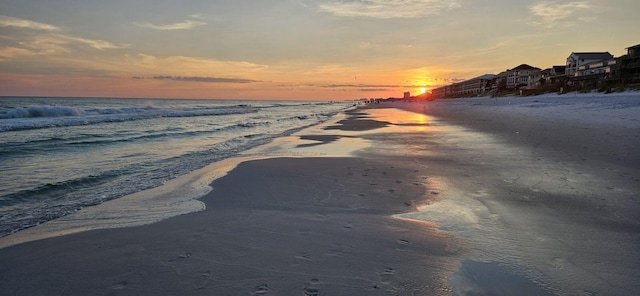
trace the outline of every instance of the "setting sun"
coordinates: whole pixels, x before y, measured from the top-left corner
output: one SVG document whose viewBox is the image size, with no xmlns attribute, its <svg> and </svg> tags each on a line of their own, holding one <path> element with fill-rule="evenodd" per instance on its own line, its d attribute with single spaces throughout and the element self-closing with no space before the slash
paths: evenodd
<svg viewBox="0 0 640 296">
<path fill-rule="evenodd" d="M 420 94 L 422 94 L 426 93 L 426 88 L 422 87 L 424 88 L 420 88 Z"/>
</svg>

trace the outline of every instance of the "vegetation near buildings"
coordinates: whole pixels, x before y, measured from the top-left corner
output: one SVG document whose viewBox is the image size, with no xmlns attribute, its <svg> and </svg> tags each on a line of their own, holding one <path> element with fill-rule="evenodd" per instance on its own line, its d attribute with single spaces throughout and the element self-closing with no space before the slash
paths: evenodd
<svg viewBox="0 0 640 296">
<path fill-rule="evenodd" d="M 531 95 L 553 92 L 563 93 L 572 91 L 589 92 L 595 90 L 607 93 L 617 91 L 622 91 L 629 88 L 640 88 L 640 44 L 627 48 L 627 54 L 616 58 L 608 52 L 572 52 L 568 57 L 565 65 L 558 65 L 543 69 L 523 64 L 495 75 L 487 74 L 464 81 L 432 89 L 431 99 L 478 96 Z"/>
</svg>

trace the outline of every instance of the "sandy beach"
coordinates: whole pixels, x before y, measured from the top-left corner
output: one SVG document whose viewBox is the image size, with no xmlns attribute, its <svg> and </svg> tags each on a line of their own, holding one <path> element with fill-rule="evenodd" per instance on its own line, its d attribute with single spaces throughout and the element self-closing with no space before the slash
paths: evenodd
<svg viewBox="0 0 640 296">
<path fill-rule="evenodd" d="M 638 121 L 611 121 L 607 124 L 561 116 L 541 117 L 518 111 L 505 99 L 484 99 L 389 104 L 364 106 L 348 112 L 338 122 L 304 131 L 250 153 L 263 158 L 243 162 L 210 185 L 214 189 L 201 199 L 207 209 L 142 226 L 94 230 L 28 242 L 0 249 L 0 294 L 5 295 L 630 295 L 640 293 L 636 277 L 640 270 L 640 201 L 640 159 L 633 149 L 640 146 Z M 11 236 L 0 240 L 6 247 Z"/>
</svg>

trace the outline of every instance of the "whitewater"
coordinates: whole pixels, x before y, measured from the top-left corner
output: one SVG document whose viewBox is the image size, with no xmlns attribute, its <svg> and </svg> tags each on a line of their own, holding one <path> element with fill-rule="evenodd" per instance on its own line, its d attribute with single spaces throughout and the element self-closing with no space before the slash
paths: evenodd
<svg viewBox="0 0 640 296">
<path fill-rule="evenodd" d="M 112 98 L 45 98 L 1 97 L 0 102 L 0 206 L 0 237 L 67 215 L 86 207 L 162 185 L 170 180 L 215 162 L 235 156 L 244 151 L 325 121 L 340 112 L 352 107 L 353 102 L 322 102 L 203 100 L 118 99 Z"/>
</svg>

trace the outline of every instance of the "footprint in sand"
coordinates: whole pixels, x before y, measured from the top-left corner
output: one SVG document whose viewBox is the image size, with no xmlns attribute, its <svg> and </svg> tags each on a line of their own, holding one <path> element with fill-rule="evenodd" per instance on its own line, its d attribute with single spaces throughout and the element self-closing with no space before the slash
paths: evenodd
<svg viewBox="0 0 640 296">
<path fill-rule="evenodd" d="M 121 290 L 125 289 L 128 284 L 128 282 L 126 281 L 122 281 L 112 286 L 111 289 L 116 290 Z"/>
<path fill-rule="evenodd" d="M 305 287 L 304 290 L 304 295 L 311 296 L 317 296 L 319 294 L 319 290 L 317 288 L 311 287 Z"/>
<path fill-rule="evenodd" d="M 311 255 L 310 255 L 306 253 L 303 253 L 294 257 L 295 258 L 299 260 L 310 261 L 312 261 L 312 259 Z"/>
<path fill-rule="evenodd" d="M 411 243 L 408 240 L 404 239 L 401 239 L 397 240 L 397 243 L 401 245 L 408 245 Z"/>
<path fill-rule="evenodd" d="M 395 270 L 394 269 L 390 267 L 387 267 L 380 273 L 379 274 L 381 282 L 385 283 L 389 282 L 393 278 L 395 274 Z"/>
<path fill-rule="evenodd" d="M 254 289 L 252 295 L 262 295 L 268 293 L 269 289 L 269 288 L 268 284 L 262 284 Z"/>
<path fill-rule="evenodd" d="M 330 253 L 327 254 L 327 256 L 338 257 L 343 257 L 344 253 L 341 250 L 337 249 L 331 249 Z"/>
<path fill-rule="evenodd" d="M 319 295 L 319 291 L 318 287 L 315 286 L 321 283 L 320 282 L 318 279 L 314 278 L 304 287 L 303 292 L 304 290 L 304 295 L 309 296 L 315 296 Z"/>
<path fill-rule="evenodd" d="M 193 255 L 191 253 L 187 252 L 186 252 L 174 258 L 168 260 L 170 263 L 185 259 L 189 258 Z"/>
</svg>

